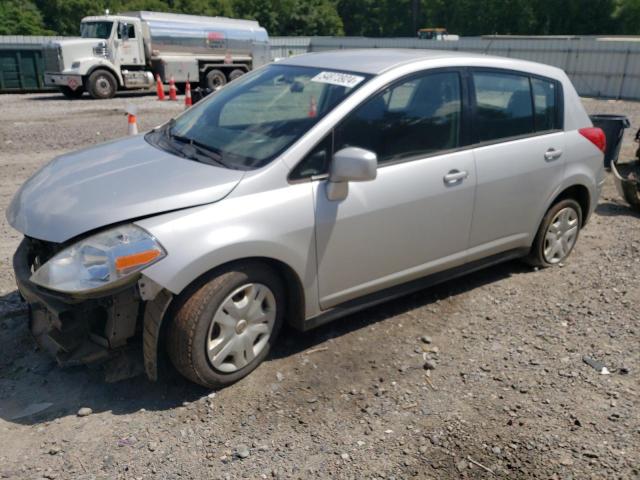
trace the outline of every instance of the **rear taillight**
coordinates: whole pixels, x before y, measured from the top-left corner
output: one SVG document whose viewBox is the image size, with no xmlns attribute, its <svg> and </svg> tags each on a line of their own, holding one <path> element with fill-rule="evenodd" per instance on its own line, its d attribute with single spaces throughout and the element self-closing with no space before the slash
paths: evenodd
<svg viewBox="0 0 640 480">
<path fill-rule="evenodd" d="M 595 145 L 598 149 L 604 153 L 606 149 L 606 137 L 602 129 L 597 127 L 591 127 L 579 129 L 579 133 Z"/>
</svg>

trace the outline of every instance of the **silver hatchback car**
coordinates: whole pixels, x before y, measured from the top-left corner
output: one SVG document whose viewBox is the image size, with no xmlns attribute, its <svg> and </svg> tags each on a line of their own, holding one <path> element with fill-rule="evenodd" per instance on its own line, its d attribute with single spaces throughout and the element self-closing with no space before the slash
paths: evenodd
<svg viewBox="0 0 640 480">
<path fill-rule="evenodd" d="M 15 196 L 6 214 L 11 225 L 25 235 L 13 261 L 19 290 L 29 306 L 31 332 L 63 365 L 106 361 L 138 342 L 148 377 L 158 378 L 158 359 L 166 352 L 177 370 L 193 381 L 211 388 L 226 385 L 247 375 L 266 357 L 285 321 L 302 331 L 394 297 L 504 260 L 522 257 L 541 267 L 565 261 L 597 202 L 603 181 L 604 133 L 592 125 L 569 78 L 558 68 L 518 60 L 440 51 L 354 50 L 303 55 L 272 64 L 240 78 L 174 119 L 144 135 L 126 138 L 56 158 L 27 181 Z"/>
</svg>

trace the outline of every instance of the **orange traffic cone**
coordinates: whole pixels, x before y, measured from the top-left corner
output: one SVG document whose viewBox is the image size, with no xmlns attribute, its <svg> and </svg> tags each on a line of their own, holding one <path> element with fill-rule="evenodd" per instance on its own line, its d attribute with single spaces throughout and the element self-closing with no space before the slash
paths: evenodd
<svg viewBox="0 0 640 480">
<path fill-rule="evenodd" d="M 156 77 L 156 83 L 158 100 L 163 101 L 161 100 L 165 100 L 165 98 L 164 87 L 160 78 L 159 74 L 157 74 Z"/>
<path fill-rule="evenodd" d="M 138 133 L 137 120 L 136 115 L 132 113 L 128 113 L 128 135 L 137 135 Z"/>
<path fill-rule="evenodd" d="M 173 76 L 170 77 L 169 88 L 169 99 L 172 101 L 177 101 L 177 93 L 175 84 Z"/>
<path fill-rule="evenodd" d="M 192 106 L 192 102 L 191 89 L 190 82 L 187 80 L 185 88 L 185 108 L 190 108 L 188 107 Z"/>
<path fill-rule="evenodd" d="M 310 105 L 308 113 L 308 117 L 313 118 L 317 116 L 317 104 L 315 98 L 311 95 Z"/>
</svg>

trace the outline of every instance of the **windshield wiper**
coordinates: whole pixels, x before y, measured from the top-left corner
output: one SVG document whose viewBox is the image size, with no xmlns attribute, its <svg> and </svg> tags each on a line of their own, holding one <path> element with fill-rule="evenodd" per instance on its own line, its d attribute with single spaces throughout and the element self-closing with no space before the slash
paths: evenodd
<svg viewBox="0 0 640 480">
<path fill-rule="evenodd" d="M 204 163 L 214 163 L 222 166 L 231 169 L 234 168 L 222 160 L 222 155 L 211 147 L 201 142 L 185 136 L 178 135 L 172 132 L 173 125 L 175 121 L 173 118 L 167 125 L 165 131 L 166 136 L 171 139 L 193 148 L 195 153 L 202 157 L 206 158 L 208 161 Z M 183 148 L 181 153 L 185 153 Z"/>
</svg>

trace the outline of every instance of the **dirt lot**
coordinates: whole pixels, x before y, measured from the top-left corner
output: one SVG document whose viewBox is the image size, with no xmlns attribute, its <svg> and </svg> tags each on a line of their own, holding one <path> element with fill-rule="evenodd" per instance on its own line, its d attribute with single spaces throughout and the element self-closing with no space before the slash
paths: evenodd
<svg viewBox="0 0 640 480">
<path fill-rule="evenodd" d="M 270 359 L 245 380 L 213 394 L 173 376 L 154 385 L 142 377 L 106 385 L 97 371 L 84 368 L 61 370 L 32 342 L 15 289 L 10 259 L 20 237 L 0 218 L 0 478 L 28 478 L 359 478 L 638 478 L 640 474 L 640 217 L 622 203 L 609 179 L 594 218 L 583 232 L 572 257 L 565 267 L 536 271 L 514 261 L 366 311 L 305 334 L 286 330 Z M 126 134 L 125 102 L 137 104 L 141 129 L 148 129 L 181 110 L 181 105 L 157 102 L 152 96 L 133 96 L 105 101 L 66 101 L 56 95 L 0 95 L 0 209 L 4 211 L 17 187 L 40 166 L 56 155 Z M 627 114 L 636 128 L 640 125 L 640 103 L 584 100 L 589 112 L 617 112 Z M 613 373 L 602 376 L 582 361 L 583 354 L 602 360 Z M 622 156 L 633 156 L 632 130 L 627 131 Z M 81 418 L 75 414 L 85 406 L 94 413 Z M 428 377 L 423 352 L 435 368 Z"/>
</svg>

